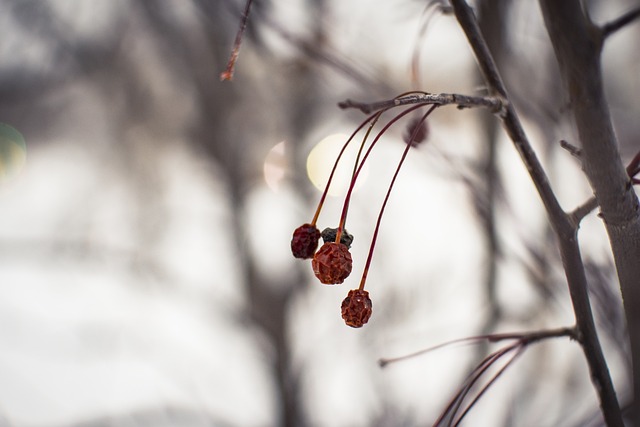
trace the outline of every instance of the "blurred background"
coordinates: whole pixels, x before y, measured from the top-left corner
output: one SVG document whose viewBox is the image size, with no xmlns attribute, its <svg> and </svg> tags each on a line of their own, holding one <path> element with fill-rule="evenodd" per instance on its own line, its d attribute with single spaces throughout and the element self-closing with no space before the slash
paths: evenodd
<svg viewBox="0 0 640 427">
<path fill-rule="evenodd" d="M 373 317 L 363 329 L 347 328 L 340 316 L 340 301 L 359 283 L 379 209 L 402 151 L 407 120 L 390 129 L 373 152 L 354 192 L 347 228 L 353 235 L 354 272 L 341 286 L 320 285 L 313 276 L 309 262 L 292 259 L 289 246 L 292 231 L 311 218 L 341 144 L 365 117 L 361 112 L 336 107 L 346 98 L 368 101 L 387 99 L 411 89 L 480 95 L 485 91 L 463 34 L 444 4 L 414 0 L 372 1 L 304 0 L 254 1 L 233 82 L 220 82 L 245 3 L 239 0 L 1 0 L 0 5 L 0 120 L 23 135 L 3 134 L 0 194 L 0 426 L 431 426 L 471 370 L 495 345 L 456 345 L 380 368 L 379 358 L 401 356 L 454 339 L 493 332 L 527 331 L 573 325 L 573 315 L 561 266 L 544 213 L 526 171 L 497 122 L 489 113 L 443 107 L 429 117 L 429 139 L 409 153 L 385 212 L 367 284 L 374 305 Z M 558 146 L 560 138 L 579 146 L 537 3 L 520 0 L 492 0 L 473 3 L 519 112 L 565 209 L 572 210 L 592 195 L 577 160 Z M 578 426 L 603 424 L 580 347 L 566 338 L 534 345 L 495 383 L 468 415 L 468 425 Z M 580 233 L 600 334 L 622 404 L 629 388 L 625 329 L 616 281 L 602 225 L 594 213 L 585 220 Z M 603 59 L 607 90 L 625 163 L 637 152 L 640 129 L 640 26 L 631 26 L 608 39 Z M 337 226 L 354 156 L 349 152 L 319 219 L 319 229 Z M 586 2 L 595 22 L 606 22 L 633 8 L 635 1 Z"/>
</svg>

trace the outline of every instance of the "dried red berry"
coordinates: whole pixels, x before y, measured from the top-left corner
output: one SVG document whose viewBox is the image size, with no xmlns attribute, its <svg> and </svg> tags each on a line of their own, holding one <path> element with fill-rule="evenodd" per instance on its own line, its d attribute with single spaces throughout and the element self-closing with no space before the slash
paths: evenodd
<svg viewBox="0 0 640 427">
<path fill-rule="evenodd" d="M 347 325 L 355 328 L 359 328 L 366 324 L 371 316 L 372 312 L 372 302 L 367 291 L 365 290 L 357 289 L 355 290 L 350 290 L 346 298 L 343 300 L 341 308 L 342 317 Z"/>
<path fill-rule="evenodd" d="M 308 259 L 313 258 L 315 252 L 318 246 L 318 242 L 321 235 L 320 231 L 313 225 L 309 224 L 303 224 L 294 231 L 291 243 L 291 249 L 295 258 Z"/>
<path fill-rule="evenodd" d="M 352 257 L 347 247 L 342 244 L 333 242 L 323 243 L 323 245 L 314 256 L 312 262 L 312 268 L 317 278 L 324 284 L 340 284 L 348 277 L 352 270 Z"/>
</svg>

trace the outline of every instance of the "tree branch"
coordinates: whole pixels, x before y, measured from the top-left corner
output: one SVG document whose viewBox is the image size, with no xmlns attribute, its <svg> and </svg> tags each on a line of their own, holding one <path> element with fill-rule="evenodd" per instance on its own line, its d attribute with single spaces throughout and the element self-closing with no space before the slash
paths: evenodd
<svg viewBox="0 0 640 427">
<path fill-rule="evenodd" d="M 506 113 L 503 117 L 503 124 L 521 157 L 543 202 L 552 227 L 558 238 L 563 264 L 572 302 L 582 348 L 589 367 L 594 385 L 599 397 L 604 417 L 609 426 L 624 426 L 616 395 L 597 335 L 588 296 L 586 276 L 577 240 L 577 227 L 563 210 L 549 184 L 547 176 L 530 144 L 512 104 L 506 102 Z M 494 93 L 508 101 L 508 94 L 489 50 L 483 38 L 472 10 L 464 0 L 451 0 L 457 20 L 465 33 L 475 55 L 490 92 Z"/>
<path fill-rule="evenodd" d="M 546 25 L 570 100 L 582 148 L 582 158 L 583 168 L 596 197 L 609 238 L 621 288 L 631 347 L 634 398 L 632 419 L 634 425 L 640 426 L 640 310 L 640 287 L 637 282 L 640 275 L 640 207 L 627 172 L 622 163 L 603 86 L 601 67 L 602 32 L 593 26 L 581 7 L 579 0 L 539 0 Z M 632 18 L 629 14 L 627 19 L 620 19 L 615 26 L 610 26 L 610 32 Z"/>
<path fill-rule="evenodd" d="M 627 12 L 621 16 L 609 22 L 602 26 L 602 35 L 605 39 L 626 26 L 634 22 L 635 20 L 640 18 L 640 7 Z"/>
<path fill-rule="evenodd" d="M 598 203 L 596 197 L 591 197 L 585 202 L 581 205 L 574 209 L 569 215 L 572 221 L 577 227 L 580 222 L 590 213 L 598 207 Z"/>
<path fill-rule="evenodd" d="M 476 97 L 458 94 L 451 94 L 445 93 L 439 94 L 422 93 L 402 96 L 392 99 L 368 103 L 359 102 L 348 99 L 337 104 L 341 109 L 355 108 L 361 110 L 364 114 L 369 114 L 376 111 L 399 106 L 423 103 L 421 104 L 446 105 L 457 105 L 458 109 L 481 107 L 487 108 L 495 114 L 502 115 L 505 109 L 505 102 L 498 97 Z"/>
</svg>

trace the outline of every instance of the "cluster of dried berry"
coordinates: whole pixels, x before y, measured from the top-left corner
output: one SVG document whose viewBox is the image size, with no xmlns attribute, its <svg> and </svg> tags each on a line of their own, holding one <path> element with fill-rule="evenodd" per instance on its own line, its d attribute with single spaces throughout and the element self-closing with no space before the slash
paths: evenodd
<svg viewBox="0 0 640 427">
<path fill-rule="evenodd" d="M 348 139 L 337 158 L 311 223 L 304 224 L 295 230 L 291 242 L 291 249 L 294 257 L 302 259 L 311 259 L 314 273 L 321 283 L 330 285 L 343 283 L 352 271 L 352 258 L 349 250 L 354 238 L 344 228 L 351 195 L 357 178 L 372 149 L 381 136 L 392 124 L 405 115 L 425 106 L 425 104 L 419 104 L 408 109 L 397 115 L 386 124 L 371 143 L 362 160 L 356 159 L 356 165 L 345 200 L 338 228 L 327 228 L 321 232 L 315 226 L 338 163 L 347 146 L 360 130 L 369 122 L 369 128 L 362 143 L 361 151 L 372 128 L 385 110 L 376 113 L 367 118 Z M 358 289 L 350 290 L 341 307 L 342 317 L 347 325 L 356 328 L 362 327 L 370 319 L 372 312 L 372 301 L 364 287 L 383 213 L 395 180 L 410 148 L 427 138 L 428 132 L 425 121 L 427 117 L 436 107 L 432 106 L 422 117 L 411 121 L 404 138 L 406 146 L 390 185 L 380 211 L 360 285 Z M 319 238 L 322 237 L 324 243 L 318 250 Z"/>
<path fill-rule="evenodd" d="M 295 229 L 291 242 L 292 254 L 297 258 L 306 259 L 312 259 L 312 267 L 315 275 L 321 283 L 329 285 L 340 284 L 349 276 L 352 270 L 352 259 L 349 249 L 354 237 L 345 231 L 340 234 L 339 229 L 326 228 L 322 233 L 313 224 L 305 224 Z M 372 304 L 367 292 L 363 289 L 350 290 L 342 305 L 342 316 L 346 324 L 352 327 L 362 327 L 370 318 L 372 311 Z M 316 251 L 321 236 L 325 243 Z"/>
</svg>

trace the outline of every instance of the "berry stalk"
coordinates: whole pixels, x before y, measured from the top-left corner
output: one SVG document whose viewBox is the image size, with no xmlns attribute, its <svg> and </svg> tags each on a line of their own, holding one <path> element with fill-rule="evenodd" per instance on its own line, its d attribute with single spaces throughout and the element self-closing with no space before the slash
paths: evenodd
<svg viewBox="0 0 640 427">
<path fill-rule="evenodd" d="M 336 235 L 336 242 L 339 242 L 343 232 L 346 221 L 347 214 L 351 196 L 357 179 L 365 163 L 373 148 L 385 132 L 396 122 L 402 117 L 428 104 L 422 103 L 411 107 L 400 113 L 390 120 L 380 131 L 376 136 L 367 150 L 355 173 L 352 178 L 350 185 L 345 198 L 338 228 Z"/>
<path fill-rule="evenodd" d="M 335 161 L 327 182 L 324 190 L 317 207 L 310 225 L 315 225 L 327 196 L 331 184 L 340 160 L 350 143 L 360 130 L 368 123 L 372 121 L 360 149 L 356 163 L 354 166 L 354 175 L 355 173 L 355 169 L 363 146 L 372 128 L 385 110 L 385 109 L 371 115 L 362 122 L 350 136 L 341 149 Z"/>
<path fill-rule="evenodd" d="M 378 217 L 375 229 L 373 234 L 369 252 L 364 269 L 360 284 L 358 289 L 363 291 L 365 284 L 372 258 L 383 214 L 385 210 L 391 192 L 401 168 L 414 141 L 420 130 L 422 124 L 430 114 L 438 106 L 432 105 L 423 115 L 413 131 L 410 139 L 406 142 L 406 146 L 404 150 L 386 194 L 380 211 Z"/>
</svg>

